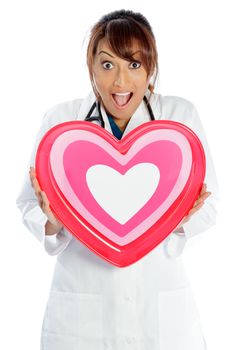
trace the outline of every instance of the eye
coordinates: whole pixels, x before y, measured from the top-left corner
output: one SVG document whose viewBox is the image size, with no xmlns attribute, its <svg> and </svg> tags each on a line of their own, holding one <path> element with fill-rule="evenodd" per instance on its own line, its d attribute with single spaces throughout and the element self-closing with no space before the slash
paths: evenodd
<svg viewBox="0 0 234 350">
<path fill-rule="evenodd" d="M 102 61 L 102 65 L 104 69 L 109 70 L 113 67 L 113 64 L 111 62 L 107 61 L 103 62 Z"/>
<path fill-rule="evenodd" d="M 141 64 L 140 62 L 135 61 L 130 64 L 130 68 L 131 68 L 135 69 L 140 68 Z"/>
</svg>

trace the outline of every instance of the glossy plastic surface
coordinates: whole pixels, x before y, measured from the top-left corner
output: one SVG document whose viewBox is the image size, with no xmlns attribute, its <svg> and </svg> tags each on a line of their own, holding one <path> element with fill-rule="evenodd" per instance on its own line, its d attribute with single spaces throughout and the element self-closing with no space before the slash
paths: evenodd
<svg viewBox="0 0 234 350">
<path fill-rule="evenodd" d="M 147 122 L 136 128 L 120 141 L 103 128 L 89 122 L 81 121 L 73 121 L 60 124 L 50 129 L 40 142 L 36 157 L 36 171 L 38 180 L 41 187 L 46 193 L 52 210 L 59 219 L 70 232 L 90 249 L 111 264 L 121 267 L 127 266 L 139 260 L 153 249 L 167 237 L 178 225 L 192 207 L 200 192 L 205 177 L 205 157 L 203 148 L 197 136 L 186 126 L 177 122 L 164 120 Z"/>
</svg>

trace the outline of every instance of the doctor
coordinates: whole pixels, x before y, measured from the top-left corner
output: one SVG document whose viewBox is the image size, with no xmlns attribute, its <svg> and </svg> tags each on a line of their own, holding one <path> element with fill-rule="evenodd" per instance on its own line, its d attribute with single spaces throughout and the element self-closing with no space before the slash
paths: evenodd
<svg viewBox="0 0 234 350">
<path fill-rule="evenodd" d="M 26 176 L 17 204 L 22 213 L 24 223 L 31 233 L 36 236 L 50 255 L 57 255 L 55 269 L 42 329 L 41 350 L 205 350 L 206 348 L 198 312 L 184 267 L 181 255 L 187 240 L 215 224 L 216 211 L 215 207 L 218 191 L 215 173 L 207 141 L 196 109 L 192 103 L 183 98 L 163 95 L 153 92 L 158 70 L 158 59 L 155 40 L 150 24 L 141 14 L 130 11 L 120 10 L 103 16 L 92 28 L 87 54 L 87 61 L 93 90 L 84 100 L 78 99 L 56 105 L 45 114 L 41 128 L 38 134 L 30 162 L 30 176 Z M 125 268 L 119 268 L 111 265 L 92 252 L 65 229 L 51 211 L 46 195 L 39 187 L 34 169 L 37 146 L 45 133 L 56 124 L 71 120 L 87 120 L 100 125 L 120 139 L 137 126 L 154 119 L 168 119 L 184 123 L 198 135 L 204 147 L 207 163 L 205 183 L 195 204 L 178 228 L 150 253 L 137 262 Z"/>
</svg>

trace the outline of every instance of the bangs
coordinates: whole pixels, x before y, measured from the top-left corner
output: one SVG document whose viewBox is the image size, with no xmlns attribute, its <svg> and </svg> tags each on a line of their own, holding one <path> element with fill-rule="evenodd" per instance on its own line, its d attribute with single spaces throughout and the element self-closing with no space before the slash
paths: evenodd
<svg viewBox="0 0 234 350">
<path fill-rule="evenodd" d="M 151 71 L 155 64 L 154 54 L 153 50 L 154 44 L 149 42 L 149 37 L 142 26 L 140 26 L 137 22 L 124 19 L 117 19 L 108 23 L 106 27 L 104 36 L 108 44 L 114 53 L 119 57 L 126 60 L 130 61 L 134 61 L 133 53 L 139 49 L 141 51 L 139 52 L 141 59 L 142 63 L 145 67 L 148 73 Z"/>
</svg>

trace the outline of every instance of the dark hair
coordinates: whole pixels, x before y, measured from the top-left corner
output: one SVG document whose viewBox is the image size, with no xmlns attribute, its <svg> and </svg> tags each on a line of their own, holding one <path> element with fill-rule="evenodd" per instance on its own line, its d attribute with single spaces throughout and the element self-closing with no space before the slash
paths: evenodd
<svg viewBox="0 0 234 350">
<path fill-rule="evenodd" d="M 136 41 L 141 48 L 141 55 L 142 63 L 147 72 L 148 76 L 152 75 L 156 67 L 156 74 L 153 85 L 149 84 L 149 89 L 152 93 L 154 89 L 154 84 L 156 80 L 158 72 L 158 57 L 155 38 L 151 27 L 147 19 L 140 13 L 136 13 L 129 10 L 118 10 L 105 15 L 92 27 L 87 52 L 87 62 L 90 78 L 94 92 L 97 98 L 100 99 L 93 80 L 93 72 L 92 68 L 99 41 L 104 38 L 106 39 L 108 44 L 115 54 L 119 57 L 129 61 L 133 61 L 132 52 L 133 42 Z"/>
</svg>

